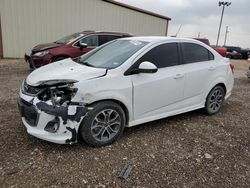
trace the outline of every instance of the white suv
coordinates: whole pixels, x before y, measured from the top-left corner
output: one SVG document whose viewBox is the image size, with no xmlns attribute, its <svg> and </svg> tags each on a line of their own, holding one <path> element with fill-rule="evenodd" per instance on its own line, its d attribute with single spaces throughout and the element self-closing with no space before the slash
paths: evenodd
<svg viewBox="0 0 250 188">
<path fill-rule="evenodd" d="M 29 134 L 45 140 L 60 144 L 67 143 L 71 144 L 77 142 L 78 134 L 82 137 L 84 141 L 93 146 L 103 146 L 111 143 L 121 135 L 125 127 L 129 127 L 147 122 L 197 109 L 204 108 L 208 114 L 214 114 L 219 111 L 224 100 L 230 96 L 233 86 L 234 80 L 229 60 L 222 57 L 210 47 L 196 40 L 161 37 L 134 37 L 116 40 L 102 46 L 81 57 L 74 59 L 69 58 L 40 68 L 31 73 L 23 83 L 20 92 L 19 107 L 23 122 Z"/>
</svg>

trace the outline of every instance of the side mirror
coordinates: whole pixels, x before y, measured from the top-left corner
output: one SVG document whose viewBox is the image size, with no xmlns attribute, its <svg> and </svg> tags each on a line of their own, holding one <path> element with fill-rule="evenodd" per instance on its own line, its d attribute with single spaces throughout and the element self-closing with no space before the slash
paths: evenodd
<svg viewBox="0 0 250 188">
<path fill-rule="evenodd" d="M 82 42 L 79 42 L 79 43 L 80 50 L 84 50 L 82 49 L 87 48 L 87 44 Z"/>
<path fill-rule="evenodd" d="M 147 61 L 142 62 L 139 66 L 138 71 L 140 73 L 154 73 L 158 71 L 157 67 L 152 63 Z"/>
</svg>

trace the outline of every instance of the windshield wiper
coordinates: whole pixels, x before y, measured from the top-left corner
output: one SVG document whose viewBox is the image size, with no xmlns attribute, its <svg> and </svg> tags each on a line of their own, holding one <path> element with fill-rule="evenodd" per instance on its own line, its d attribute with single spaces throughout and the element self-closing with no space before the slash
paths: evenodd
<svg viewBox="0 0 250 188">
<path fill-rule="evenodd" d="M 96 67 L 93 65 L 88 63 L 88 62 L 84 62 L 80 64 L 82 64 L 90 67 Z"/>
<path fill-rule="evenodd" d="M 75 57 L 77 58 L 70 58 L 75 62 L 80 63 L 80 57 Z"/>
</svg>

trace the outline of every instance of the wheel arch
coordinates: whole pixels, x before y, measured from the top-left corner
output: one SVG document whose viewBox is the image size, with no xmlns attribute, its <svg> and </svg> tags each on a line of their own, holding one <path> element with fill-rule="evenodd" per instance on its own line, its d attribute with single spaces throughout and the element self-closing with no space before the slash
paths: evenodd
<svg viewBox="0 0 250 188">
<path fill-rule="evenodd" d="M 125 104 L 118 100 L 114 99 L 105 99 L 96 101 L 93 102 L 85 105 L 87 106 L 91 106 L 98 103 L 103 102 L 110 101 L 115 103 L 119 105 L 120 105 L 123 110 L 125 114 L 126 121 L 125 121 L 126 123 L 124 124 L 128 125 L 129 119 L 129 113 L 128 109 Z"/>
<path fill-rule="evenodd" d="M 220 86 L 225 90 L 225 95 L 227 93 L 227 89 L 225 84 L 221 82 L 217 84 L 213 87 Z"/>
<path fill-rule="evenodd" d="M 210 90 L 207 95 L 205 100 L 204 109 L 204 110 L 208 115 L 212 115 L 216 113 L 220 110 L 222 104 L 225 99 L 226 92 L 227 90 L 225 84 L 222 82 L 215 84 Z M 219 85 L 224 91 L 224 96 L 218 106 L 220 106 L 216 109 L 214 109 L 215 107 L 210 107 L 210 103 L 211 105 L 210 101 L 208 101 L 209 98 L 211 94 L 210 93 L 214 91 Z M 211 108 L 214 108 L 212 109 L 216 111 L 212 111 L 211 112 Z"/>
<path fill-rule="evenodd" d="M 208 96 L 210 92 L 214 87 L 219 86 L 223 87 L 224 91 L 225 89 L 225 95 L 227 92 L 226 84 L 222 82 L 218 82 L 213 84 L 209 87 L 209 89 L 206 93 L 206 98 Z"/>
</svg>

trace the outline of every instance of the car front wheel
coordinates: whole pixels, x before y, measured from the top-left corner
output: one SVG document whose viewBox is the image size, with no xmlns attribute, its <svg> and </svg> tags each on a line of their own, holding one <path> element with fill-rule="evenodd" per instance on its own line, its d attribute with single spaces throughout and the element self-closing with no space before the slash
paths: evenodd
<svg viewBox="0 0 250 188">
<path fill-rule="evenodd" d="M 93 146 L 98 147 L 108 145 L 115 141 L 117 139 L 121 136 L 125 126 L 125 114 L 122 108 L 117 103 L 109 101 L 104 101 L 106 102 L 101 102 L 96 104 L 92 106 L 93 108 L 92 110 L 88 112 L 88 113 L 81 124 L 79 131 L 80 136 L 82 137 L 85 142 Z"/>
<path fill-rule="evenodd" d="M 205 105 L 205 112 L 209 114 L 210 115 L 216 114 L 221 108 L 222 104 L 223 104 L 225 96 L 225 89 L 221 86 L 217 85 L 210 91 L 207 97 Z"/>
</svg>

